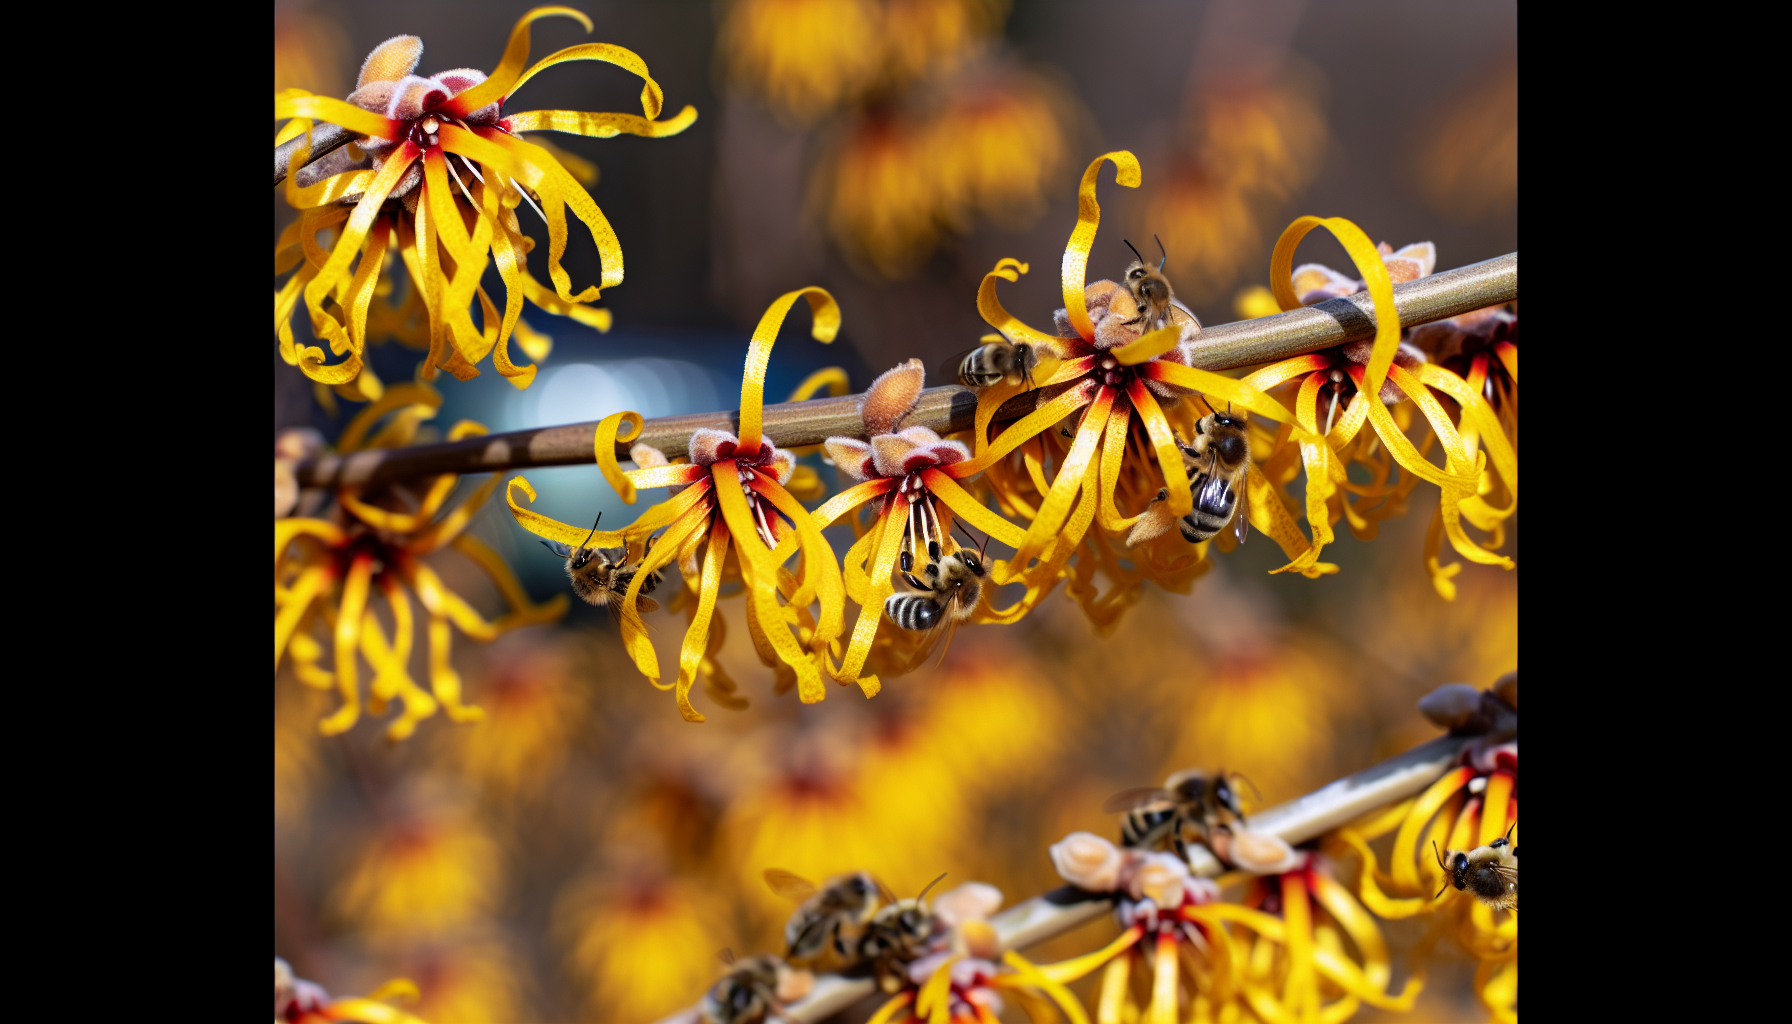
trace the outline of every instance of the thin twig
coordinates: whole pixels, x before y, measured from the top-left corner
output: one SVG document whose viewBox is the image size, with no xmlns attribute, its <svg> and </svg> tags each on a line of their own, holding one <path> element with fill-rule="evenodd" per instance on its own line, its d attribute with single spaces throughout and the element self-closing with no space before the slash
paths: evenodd
<svg viewBox="0 0 1792 1024">
<path fill-rule="evenodd" d="M 489 435 L 463 441 L 356 453 L 345 457 L 326 455 L 300 464 L 295 472 L 302 487 L 362 486 L 427 475 L 592 463 L 596 421 Z M 1202 331 L 1191 362 L 1200 369 L 1225 370 L 1264 363 L 1375 336 L 1373 304 L 1365 291 L 1354 295 L 1259 319 L 1219 325 Z M 1513 300 L 1517 297 L 1517 253 L 1396 285 L 1393 291 L 1402 326 L 1411 327 Z M 814 445 L 831 436 L 863 437 L 860 394 L 765 406 L 763 433 L 780 447 Z M 960 385 L 926 389 L 906 424 L 925 426 L 943 434 L 973 427 L 977 391 Z M 686 454 L 691 433 L 702 427 L 738 431 L 738 411 L 648 418 L 638 440 L 671 456 Z M 1017 419 L 1032 410 L 1037 394 L 1028 392 L 1010 401 L 996 414 L 997 421 Z M 619 458 L 627 458 L 627 446 L 618 445 Z"/>
<path fill-rule="evenodd" d="M 311 132 L 312 144 L 308 166 L 334 150 L 350 142 L 356 137 L 354 133 L 335 124 L 319 122 L 314 124 Z M 302 134 L 276 147 L 274 151 L 274 184 L 277 188 L 287 177 L 289 163 L 293 154 L 304 145 L 304 135 Z"/>
<path fill-rule="evenodd" d="M 1465 747 L 1483 736 L 1450 733 L 1332 783 L 1301 797 L 1248 817 L 1250 830 L 1275 836 L 1292 845 L 1306 842 L 1374 811 L 1422 792 L 1457 762 Z M 1069 885 L 1021 902 L 990 918 L 1005 950 L 1025 948 L 1064 933 L 1112 911 L 1111 896 L 1091 894 Z M 876 991 L 873 979 L 822 974 L 809 995 L 786 1009 L 789 1020 L 811 1024 L 843 1010 Z M 1220 874 L 1224 867 L 1201 846 L 1189 847 L 1192 873 L 1209 877 Z M 1505 711 L 1484 736 L 1516 739 L 1516 714 Z M 688 1011 L 663 1019 L 660 1024 L 688 1021 Z"/>
</svg>

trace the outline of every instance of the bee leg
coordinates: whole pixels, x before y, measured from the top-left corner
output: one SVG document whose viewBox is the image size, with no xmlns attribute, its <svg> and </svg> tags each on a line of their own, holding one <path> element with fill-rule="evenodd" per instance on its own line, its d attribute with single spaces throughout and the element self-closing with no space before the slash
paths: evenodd
<svg viewBox="0 0 1792 1024">
<path fill-rule="evenodd" d="M 930 584 L 924 583 L 910 572 L 905 569 L 902 574 L 908 583 L 919 591 L 930 591 L 933 589 Z"/>
<path fill-rule="evenodd" d="M 905 548 L 900 553 L 900 568 L 906 574 L 912 572 L 914 565 L 913 552 Z"/>
</svg>

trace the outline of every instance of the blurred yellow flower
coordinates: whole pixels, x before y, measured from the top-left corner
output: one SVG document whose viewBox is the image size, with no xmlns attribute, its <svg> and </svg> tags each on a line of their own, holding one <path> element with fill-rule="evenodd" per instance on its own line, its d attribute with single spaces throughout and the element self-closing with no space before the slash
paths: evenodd
<svg viewBox="0 0 1792 1024">
<path fill-rule="evenodd" d="M 1509 55 L 1470 75 L 1464 86 L 1418 120 L 1422 130 L 1411 162 L 1427 206 L 1452 221 L 1470 223 L 1509 211 L 1516 205 L 1518 180 L 1518 69 L 1515 55 Z"/>
<path fill-rule="evenodd" d="M 880 6 L 870 0 L 733 0 L 724 4 L 717 35 L 717 62 L 734 81 L 760 96 L 784 115 L 800 123 L 810 123 L 863 89 L 879 70 L 877 61 L 866 56 L 876 51 L 881 27 Z"/>
<path fill-rule="evenodd" d="M 1217 652 L 1214 656 L 1196 659 L 1190 670 L 1203 684 L 1189 689 L 1179 712 L 1182 724 L 1165 772 L 1197 767 L 1212 770 L 1221 768 L 1242 773 L 1270 804 L 1292 797 L 1320 783 L 1330 765 L 1339 704 L 1339 670 L 1296 637 L 1262 647 Z M 1208 599 L 1218 605 L 1218 594 Z"/>
<path fill-rule="evenodd" d="M 809 125 L 844 105 L 865 98 L 868 93 L 888 93 L 935 72 L 952 70 L 1005 20 L 1008 4 L 1003 0 L 721 0 L 716 49 L 718 65 L 733 83 L 765 102 L 782 117 L 800 125 Z"/>
<path fill-rule="evenodd" d="M 424 47 L 416 36 L 395 36 L 371 52 L 347 101 L 291 90 L 276 95 L 274 117 L 287 120 L 275 143 L 307 137 L 315 120 L 328 121 L 358 133 L 356 143 L 334 150 L 308 168 L 309 143 L 296 150 L 285 181 L 284 198 L 303 215 L 280 236 L 275 255 L 275 274 L 292 273 L 275 295 L 275 327 L 282 357 L 322 384 L 350 385 L 362 372 L 369 306 L 393 251 L 401 255 L 429 324 L 429 354 L 421 373 L 429 380 L 442 368 L 464 381 L 489 353 L 497 370 L 520 389 L 533 381 L 536 367 L 513 365 L 506 348 L 526 300 L 541 308 L 607 330 L 609 313 L 586 306 L 623 279 L 622 252 L 611 226 L 587 192 L 548 151 L 523 140 L 519 133 L 547 130 L 609 138 L 624 133 L 656 138 L 680 133 L 696 119 L 694 107 L 661 122 L 662 92 L 637 54 L 610 44 L 586 44 L 561 50 L 527 68 L 531 21 L 550 16 L 574 17 L 590 32 L 590 19 L 567 7 L 539 7 L 522 16 L 493 75 L 466 68 L 423 78 L 414 75 Z M 509 95 L 541 70 L 574 59 L 613 63 L 643 78 L 642 116 L 545 110 L 504 115 L 502 108 Z M 600 283 L 575 294 L 561 262 L 568 241 L 566 209 L 586 225 L 604 263 Z M 552 290 L 538 283 L 525 266 L 533 241 L 523 235 L 514 210 L 521 202 L 536 202 L 549 230 L 548 266 Z M 342 360 L 326 364 L 323 349 L 295 343 L 290 321 L 302 294 L 314 335 Z M 506 291 L 503 314 L 481 288 L 481 275 L 494 260 Z M 482 313 L 479 327 L 471 319 L 475 297 Z M 328 246 L 318 240 L 325 231 L 335 236 Z"/>
<path fill-rule="evenodd" d="M 735 568 L 748 590 L 748 625 L 761 660 L 769 666 L 781 663 L 794 673 L 799 696 L 805 704 L 823 700 L 830 647 L 843 631 L 843 583 L 834 553 L 808 513 L 783 485 L 792 479 L 796 461 L 762 435 L 764 379 L 772 346 L 788 313 L 798 298 L 807 298 L 814 318 L 812 337 L 830 343 L 841 325 L 838 305 L 826 290 L 812 287 L 786 293 L 769 307 L 754 333 L 743 378 L 739 436 L 710 428 L 696 430 L 690 439 L 690 462 L 619 472 L 614 449 L 620 419 L 634 417 L 633 433 L 620 437 L 623 444 L 640 434 L 638 413 L 616 414 L 597 435 L 595 459 L 626 502 L 633 503 L 636 488 L 677 487 L 677 493 L 621 530 L 593 532 L 555 520 L 517 504 L 518 489 L 532 502 L 536 493 L 523 477 L 514 478 L 506 498 L 520 526 L 540 536 L 569 545 L 627 546 L 631 561 L 641 560 L 621 605 L 621 635 L 638 669 L 658 688 L 673 688 L 681 714 L 692 723 L 706 720 L 690 703 L 689 692 L 705 659 L 711 655 L 710 626 L 732 547 Z M 676 684 L 661 686 L 658 660 L 637 606 L 641 589 L 650 574 L 675 560 L 697 602 L 684 638 Z M 782 567 L 800 549 L 802 556 L 800 580 Z M 731 693 L 721 692 L 718 701 L 744 707 Z M 877 691 L 875 679 L 861 683 L 869 697 Z M 647 546 L 649 536 L 664 527 L 655 544 Z M 810 604 L 819 602 L 819 615 L 810 615 Z"/>
<path fill-rule="evenodd" d="M 432 944 L 402 953 L 397 959 L 407 977 L 414 980 L 421 996 L 410 1011 L 434 1024 L 489 1024 L 494 1021 L 518 1021 L 537 1019 L 524 994 L 526 969 L 508 945 L 489 937 L 477 936 L 440 945 Z"/>
<path fill-rule="evenodd" d="M 380 825 L 331 894 L 330 905 L 338 916 L 354 923 L 362 931 L 387 937 L 428 938 L 485 917 L 498 903 L 502 878 L 501 850 L 463 806 L 427 781 L 398 799 L 399 806 Z"/>
<path fill-rule="evenodd" d="M 589 879 L 572 884 L 554 903 L 554 929 L 566 946 L 566 959 L 595 1019 L 610 1021 L 649 1021 L 685 1005 L 713 981 L 719 969 L 716 954 L 728 944 L 715 923 L 725 918 L 723 905 L 706 886 L 625 870 L 619 878 Z"/>
<path fill-rule="evenodd" d="M 359 488 L 342 489 L 328 518 L 298 517 L 275 520 L 276 671 L 290 649 L 295 675 L 309 686 L 337 691 L 342 705 L 318 724 L 324 735 L 337 735 L 355 725 L 362 707 L 357 658 L 364 658 L 376 670 L 365 701 L 371 714 L 383 716 L 390 701 L 400 701 L 404 709 L 386 733 L 394 742 L 409 737 L 418 722 L 443 708 L 454 722 L 477 722 L 484 713 L 462 702 L 462 683 L 450 660 L 451 626 L 484 643 L 515 627 L 558 620 L 568 606 L 564 594 L 543 605 L 534 605 L 500 555 L 464 530 L 502 478 L 493 475 L 457 507 L 437 518 L 459 481 L 455 474 L 436 477 L 422 492 L 398 485 L 364 492 Z M 434 416 L 442 397 L 425 384 L 395 385 L 355 416 L 339 438 L 338 453 L 409 445 L 421 421 Z M 451 546 L 489 576 L 512 610 L 490 622 L 447 586 L 422 558 Z M 430 692 L 422 691 L 410 674 L 415 626 L 410 594 L 416 594 L 428 616 Z M 447 432 L 450 440 L 487 433 L 483 425 L 463 420 Z M 370 598 L 377 588 L 393 621 L 390 640 Z M 331 639 L 334 673 L 319 666 L 326 653 L 319 629 Z M 377 422 L 392 417 L 378 433 L 368 436 Z"/>
<path fill-rule="evenodd" d="M 337 92 L 346 85 L 345 65 L 348 60 L 348 42 L 340 27 L 327 17 L 315 12 L 301 9 L 295 4 L 277 3 L 274 12 L 274 92 L 295 88 L 313 92 Z"/>
<path fill-rule="evenodd" d="M 1147 219 L 1153 230 L 1160 232 L 1175 264 L 1182 268 L 1177 277 L 1178 290 L 1201 302 L 1224 295 L 1262 253 L 1263 235 L 1259 224 L 1306 188 L 1317 174 L 1327 144 L 1327 131 L 1316 88 L 1304 75 L 1292 73 L 1273 80 L 1233 82 L 1199 91 L 1187 103 L 1187 144 L 1176 154 L 1166 184 L 1149 198 Z"/>
<path fill-rule="evenodd" d="M 493 646 L 478 680 L 486 722 L 482 728 L 441 733 L 436 737 L 445 755 L 441 763 L 456 765 L 467 777 L 482 784 L 499 804 L 535 797 L 560 773 L 570 744 L 585 725 L 587 694 L 572 678 L 569 657 L 555 638 L 537 637 L 526 644 L 500 644 Z"/>
</svg>

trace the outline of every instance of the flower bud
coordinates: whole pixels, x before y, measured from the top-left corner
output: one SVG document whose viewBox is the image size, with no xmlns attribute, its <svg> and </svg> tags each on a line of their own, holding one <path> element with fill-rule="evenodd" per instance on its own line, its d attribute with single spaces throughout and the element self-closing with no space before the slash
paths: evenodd
<svg viewBox="0 0 1792 1024">
<path fill-rule="evenodd" d="M 1110 841 L 1085 831 L 1073 832 L 1049 849 L 1054 866 L 1065 880 L 1090 892 L 1112 892 L 1118 887 L 1123 858 L 1119 849 Z"/>
</svg>

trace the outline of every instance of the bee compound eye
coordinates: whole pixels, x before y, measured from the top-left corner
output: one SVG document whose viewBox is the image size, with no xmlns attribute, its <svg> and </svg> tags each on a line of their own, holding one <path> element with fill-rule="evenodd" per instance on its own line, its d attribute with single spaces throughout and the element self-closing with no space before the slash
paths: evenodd
<svg viewBox="0 0 1792 1024">
<path fill-rule="evenodd" d="M 1453 869 L 1458 873 L 1466 872 L 1468 868 L 1468 859 L 1465 853 L 1457 852 L 1453 859 Z"/>
</svg>

